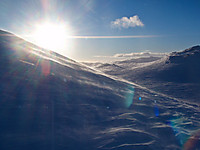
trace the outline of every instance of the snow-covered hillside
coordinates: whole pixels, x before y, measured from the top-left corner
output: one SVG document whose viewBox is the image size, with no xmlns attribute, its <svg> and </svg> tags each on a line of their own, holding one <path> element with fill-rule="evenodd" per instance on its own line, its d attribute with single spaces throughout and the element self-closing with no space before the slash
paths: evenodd
<svg viewBox="0 0 200 150">
<path fill-rule="evenodd" d="M 107 63 L 101 62 L 82 62 L 86 65 L 101 71 L 107 74 L 114 75 L 115 75 L 121 72 L 125 72 L 136 68 L 147 66 L 153 63 L 154 61 L 159 60 L 163 57 L 146 56 L 148 57 L 136 58 L 130 58 L 123 60 L 119 61 L 115 61 Z"/>
<path fill-rule="evenodd" d="M 199 99 L 200 95 L 200 56 L 200 46 L 195 46 L 180 52 L 174 52 L 160 59 L 143 63 L 133 63 L 129 61 L 129 63 L 124 63 L 124 61 L 121 62 L 123 68 L 117 68 L 110 64 L 106 68 L 105 64 L 93 66 L 97 69 L 100 69 L 101 71 L 111 75 L 119 77 L 131 81 L 160 92 L 169 95 L 173 97 L 180 98 L 184 100 L 193 102 L 200 103 Z M 116 65 L 118 65 L 121 63 L 117 62 Z"/>
<path fill-rule="evenodd" d="M 195 150 L 198 146 L 198 136 L 199 132 L 194 132 L 200 128 L 200 111 L 198 105 L 183 102 L 178 99 L 171 97 L 117 77 L 105 74 L 87 67 L 82 64 L 51 51 L 46 50 L 32 44 L 5 31 L 0 31 L 0 112 L 0 150 L 42 150 L 98 150 L 109 149 L 122 150 L 139 149 L 137 150 L 162 149 L 177 150 L 183 147 L 187 150 L 193 146 Z"/>
</svg>

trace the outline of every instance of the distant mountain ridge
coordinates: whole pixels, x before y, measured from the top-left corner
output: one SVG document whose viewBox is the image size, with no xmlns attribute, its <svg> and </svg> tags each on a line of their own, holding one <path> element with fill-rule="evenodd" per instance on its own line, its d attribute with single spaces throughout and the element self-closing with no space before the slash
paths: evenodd
<svg viewBox="0 0 200 150">
<path fill-rule="evenodd" d="M 198 99 L 200 91 L 200 46 L 198 45 L 179 52 L 173 52 L 167 55 L 160 59 L 153 61 L 149 62 L 139 65 L 141 63 L 133 63 L 130 61 L 126 61 L 129 62 L 125 64 L 123 60 L 120 64 L 120 61 L 116 63 L 118 65 L 123 64 L 123 69 L 112 67 L 112 65 L 109 67 L 102 67 L 97 66 L 97 69 L 100 69 L 101 71 L 111 75 L 117 76 L 142 85 L 167 94 L 177 97 L 185 99 L 191 99 L 196 102 L 200 103 Z M 142 63 L 142 58 L 141 61 Z"/>
<path fill-rule="evenodd" d="M 174 63 L 187 63 L 191 62 L 198 63 L 200 62 L 200 46 L 198 45 L 187 49 L 180 52 L 172 52 L 169 57 L 169 59 L 168 57 L 169 62 Z"/>
<path fill-rule="evenodd" d="M 163 73 L 161 73 L 165 79 L 166 79 L 169 81 L 182 82 L 186 83 L 189 82 L 200 83 L 200 77 L 199 79 L 200 73 L 200 46 L 195 46 L 184 50 L 180 52 L 174 52 L 170 54 L 166 60 L 166 66 L 169 66 L 164 70 L 163 68 Z M 171 81 L 170 78 L 173 78 Z"/>
</svg>

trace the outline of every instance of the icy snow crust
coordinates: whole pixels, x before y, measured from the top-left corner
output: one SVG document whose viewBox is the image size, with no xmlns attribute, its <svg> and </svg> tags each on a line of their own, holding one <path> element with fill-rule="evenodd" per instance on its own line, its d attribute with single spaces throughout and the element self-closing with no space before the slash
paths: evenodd
<svg viewBox="0 0 200 150">
<path fill-rule="evenodd" d="M 198 104 L 192 104 L 142 86 L 130 81 L 114 76 L 106 74 L 60 55 L 56 53 L 43 49 L 21 39 L 8 32 L 0 31 L 0 82 L 0 150 L 57 150 L 102 150 L 106 149 L 123 150 L 130 150 L 134 149 L 141 150 L 161 150 L 165 149 L 174 150 L 182 149 L 185 143 L 188 139 L 200 126 L 200 112 Z"/>
</svg>

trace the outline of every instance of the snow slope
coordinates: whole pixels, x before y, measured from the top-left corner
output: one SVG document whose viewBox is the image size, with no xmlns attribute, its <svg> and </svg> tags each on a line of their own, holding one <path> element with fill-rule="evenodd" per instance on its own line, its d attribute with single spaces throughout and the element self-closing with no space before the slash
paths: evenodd
<svg viewBox="0 0 200 150">
<path fill-rule="evenodd" d="M 63 150 L 96 150 L 111 149 L 122 150 L 137 149 L 142 150 L 157 149 L 181 149 L 187 140 L 200 126 L 200 119 L 199 106 L 194 104 L 184 103 L 172 97 L 167 96 L 128 81 L 101 73 L 82 64 L 53 52 L 41 48 L 23 40 L 10 33 L 4 31 L 0 31 L 0 98 L 0 150 Z M 194 142 L 194 138 L 190 138 L 185 146 L 186 150 L 192 144 L 193 148 L 199 146 Z"/>
<path fill-rule="evenodd" d="M 89 66 L 103 72 L 107 74 L 113 75 L 117 75 L 121 73 L 122 72 L 126 72 L 136 68 L 147 66 L 153 63 L 154 61 L 162 59 L 160 58 L 162 57 L 146 56 L 148 57 L 136 58 L 129 58 L 124 60 L 111 62 L 109 63 L 99 62 L 93 63 L 95 62 L 82 62 L 85 64 L 88 66 Z"/>
<path fill-rule="evenodd" d="M 133 82 L 135 82 L 146 87 L 165 94 L 191 102 L 200 103 L 199 99 L 200 95 L 200 77 L 199 79 L 200 73 L 200 46 L 195 46 L 180 52 L 174 52 L 158 60 L 144 63 L 135 63 L 135 66 L 131 63 L 123 63 L 123 69 L 112 67 L 112 65 L 109 67 L 102 67 L 96 66 L 94 67 L 101 70 L 101 71 L 111 75 L 117 76 Z"/>
</svg>

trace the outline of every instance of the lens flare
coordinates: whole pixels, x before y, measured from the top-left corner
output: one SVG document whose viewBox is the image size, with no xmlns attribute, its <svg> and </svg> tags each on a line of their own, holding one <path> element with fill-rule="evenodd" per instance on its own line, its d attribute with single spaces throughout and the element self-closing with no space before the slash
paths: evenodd
<svg viewBox="0 0 200 150">
<path fill-rule="evenodd" d="M 128 108 L 132 105 L 135 91 L 133 86 L 130 86 L 126 94 L 126 96 L 125 107 Z"/>
<path fill-rule="evenodd" d="M 195 150 L 200 148 L 200 130 L 198 130 L 192 134 L 184 145 L 183 148 L 183 150 Z"/>
<path fill-rule="evenodd" d="M 155 115 L 157 118 L 159 115 L 159 111 L 156 100 L 154 101 L 155 105 L 154 109 Z"/>
<path fill-rule="evenodd" d="M 178 117 L 175 117 L 171 118 L 171 119 L 169 123 L 169 124 L 173 130 L 175 135 L 181 146 L 186 142 L 189 136 L 187 132 L 183 127 L 183 124 L 188 121 L 181 117 L 176 116 Z"/>
</svg>

